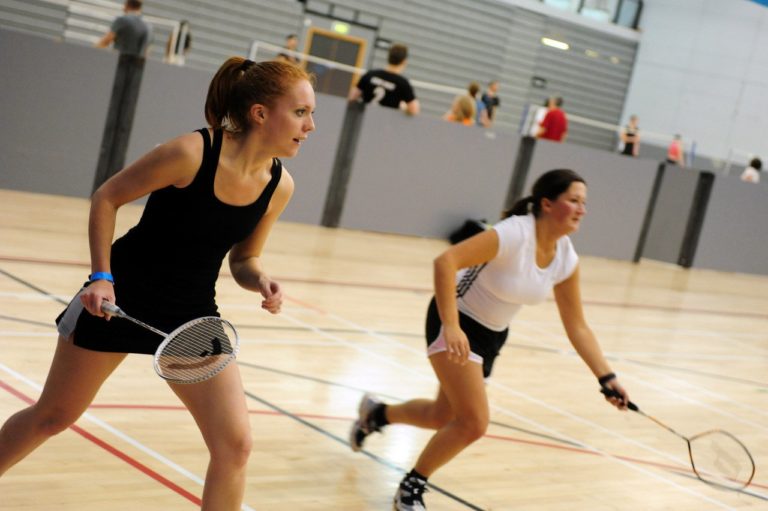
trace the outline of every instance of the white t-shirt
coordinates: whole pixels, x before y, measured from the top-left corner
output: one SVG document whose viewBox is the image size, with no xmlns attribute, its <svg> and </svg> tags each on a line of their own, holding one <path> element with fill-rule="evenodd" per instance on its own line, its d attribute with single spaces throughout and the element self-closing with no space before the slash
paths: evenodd
<svg viewBox="0 0 768 511">
<path fill-rule="evenodd" d="M 485 264 L 461 270 L 457 273 L 457 293 L 458 309 L 491 330 L 504 331 L 511 320 L 523 305 L 531 305 L 543 302 L 549 295 L 554 286 L 564 281 L 572 275 L 578 263 L 578 257 L 568 236 L 563 236 L 557 241 L 554 259 L 547 268 L 539 268 L 536 263 L 536 241 L 535 218 L 532 213 L 525 216 L 512 216 L 501 221 L 494 226 L 499 238 L 499 250 L 495 258 Z"/>
<path fill-rule="evenodd" d="M 752 167 L 747 167 L 740 176 L 742 181 L 749 182 L 758 183 L 760 178 L 760 172 Z"/>
</svg>

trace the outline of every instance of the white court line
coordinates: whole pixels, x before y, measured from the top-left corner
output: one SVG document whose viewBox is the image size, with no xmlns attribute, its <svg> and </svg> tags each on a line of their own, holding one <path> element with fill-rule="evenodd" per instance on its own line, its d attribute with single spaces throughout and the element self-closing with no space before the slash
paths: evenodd
<svg viewBox="0 0 768 511">
<path fill-rule="evenodd" d="M 722 508 L 732 510 L 736 509 L 727 504 L 697 491 L 681 485 L 667 478 L 631 463 L 620 459 L 610 454 L 578 440 L 570 439 L 575 443 L 584 448 L 636 471 L 668 484 L 677 489 Z M 400 368 L 413 375 L 423 378 L 434 379 L 423 372 L 393 361 L 387 357 L 358 346 L 304 322 L 285 314 L 281 314 L 281 316 L 296 324 L 303 325 L 308 328 L 327 338 L 338 340 L 339 343 L 359 351 L 365 352 L 386 363 Z M 585 419 L 577 418 L 581 422 L 592 425 L 596 429 L 603 429 L 611 435 L 642 447 L 652 452 L 659 452 L 654 449 L 643 444 L 601 427 Z M 508 389 L 507 393 L 513 393 L 565 416 L 572 416 L 569 413 L 518 392 Z M 556 430 L 545 426 L 531 419 L 523 419 L 529 424 L 565 438 L 571 438 Z M 511 416 L 518 416 L 513 412 L 494 405 L 493 409 Z M 334 314 L 326 313 L 327 316 L 348 324 L 355 324 Z M 359 325 L 360 331 L 371 332 L 378 337 L 388 338 Z M 403 344 L 395 339 L 389 337 L 389 342 Z M 690 467 L 690 465 L 677 460 L 682 466 Z M 659 453 L 669 459 L 675 459 L 664 453 Z M 505 391 L 506 387 L 497 384 L 496 386 Z M 425 355 L 426 348 L 421 353 Z M 493 380 L 489 384 L 494 385 Z"/>
<path fill-rule="evenodd" d="M 80 417 L 111 433 L 127 443 L 201 486 L 204 486 L 204 480 L 198 476 L 146 446 L 137 440 L 131 437 L 88 412 L 86 412 Z M 15 371 L 4 364 L 0 363 L 0 369 L 39 392 L 44 388 L 40 384 Z M 252 508 L 243 503 L 241 509 L 247 511 L 256 511 Z"/>
<path fill-rule="evenodd" d="M 711 411 L 719 415 L 727 417 L 735 421 L 763 430 L 768 430 L 766 426 L 745 418 L 740 417 L 717 407 L 712 406 L 664 387 L 656 385 L 643 378 L 635 376 L 625 372 L 621 375 L 643 386 L 653 388 L 658 391 L 678 399 Z M 614 360 L 626 363 L 631 365 L 635 371 L 639 370 L 656 375 L 663 375 L 678 382 L 684 381 L 667 375 L 667 372 L 645 367 L 639 367 L 634 361 L 626 359 L 622 355 L 606 352 L 606 356 L 608 356 Z M 737 405 L 741 408 L 756 412 L 764 415 L 765 413 L 743 403 L 739 403 L 736 399 L 707 389 L 702 385 L 694 388 L 708 392 L 712 395 Z M 538 329 L 549 337 L 557 340 L 559 344 L 567 344 L 570 346 L 564 338 L 543 329 Z M 567 350 L 569 355 L 578 356 L 574 349 Z"/>
<path fill-rule="evenodd" d="M 729 344 L 737 346 L 744 351 L 751 352 L 764 357 L 768 357 L 768 348 L 753 345 L 749 340 L 738 339 L 734 338 L 737 334 L 730 333 L 710 332 L 709 336 L 712 342 L 717 342 L 719 347 L 724 341 Z M 555 336 L 555 334 L 541 326 L 542 323 L 520 321 L 519 323 L 527 325 L 529 329 L 545 332 L 550 336 Z M 659 328 L 656 333 L 657 335 L 681 333 L 681 331 L 674 329 L 668 329 L 666 330 Z M 657 344 L 665 343 L 664 339 L 654 337 L 651 342 Z M 696 337 L 702 337 L 697 333 L 684 334 Z M 610 326 L 604 326 L 605 329 L 615 328 L 615 324 Z M 759 338 L 763 339 L 767 336 L 763 334 Z M 690 342 L 687 338 L 682 340 Z M 632 326 L 626 329 L 631 330 Z M 590 321 L 590 325 L 594 326 Z"/>
<path fill-rule="evenodd" d="M 621 324 L 621 329 L 624 330 L 643 333 L 666 334 L 671 332 L 700 337 L 719 337 L 725 335 L 739 337 L 766 339 L 766 334 L 757 332 L 738 332 L 715 330 L 708 330 L 677 328 L 673 329 L 662 327 L 653 327 Z M 531 325 L 539 327 L 543 325 L 551 325 L 552 322 L 531 320 L 515 319 L 515 324 L 526 325 Z M 603 328 L 607 329 L 616 328 L 616 324 L 589 321 L 590 326 L 597 328 Z"/>
</svg>

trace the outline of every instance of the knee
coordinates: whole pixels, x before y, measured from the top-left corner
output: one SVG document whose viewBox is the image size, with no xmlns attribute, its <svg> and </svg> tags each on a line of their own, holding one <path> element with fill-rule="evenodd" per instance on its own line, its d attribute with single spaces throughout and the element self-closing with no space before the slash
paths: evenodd
<svg viewBox="0 0 768 511">
<path fill-rule="evenodd" d="M 458 423 L 463 435 L 465 441 L 469 444 L 474 442 L 483 437 L 487 431 L 489 421 L 489 417 L 477 416 L 464 417 L 466 418 L 459 419 Z"/>
<path fill-rule="evenodd" d="M 441 409 L 435 409 L 432 414 L 430 418 L 432 424 L 431 425 L 433 429 L 440 429 L 446 425 L 454 418 L 454 414 L 450 408 L 445 408 Z"/>
<path fill-rule="evenodd" d="M 34 422 L 36 428 L 39 433 L 45 436 L 54 436 L 66 430 L 79 418 L 82 413 L 81 411 L 73 411 L 60 408 L 52 408 L 54 409 L 35 410 L 36 419 Z"/>
<path fill-rule="evenodd" d="M 244 432 L 225 439 L 220 439 L 213 444 L 210 449 L 211 459 L 219 464 L 225 464 L 235 468 L 241 468 L 246 466 L 249 457 L 252 450 L 252 441 L 250 432 Z"/>
</svg>

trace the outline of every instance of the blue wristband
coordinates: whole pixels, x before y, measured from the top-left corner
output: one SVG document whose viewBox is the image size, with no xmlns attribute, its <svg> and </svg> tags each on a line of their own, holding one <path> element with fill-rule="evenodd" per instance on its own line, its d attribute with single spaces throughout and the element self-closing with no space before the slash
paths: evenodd
<svg viewBox="0 0 768 511">
<path fill-rule="evenodd" d="M 107 272 L 95 272 L 89 276 L 89 282 L 93 282 L 99 280 L 106 280 L 114 285 L 114 279 L 111 273 Z"/>
</svg>

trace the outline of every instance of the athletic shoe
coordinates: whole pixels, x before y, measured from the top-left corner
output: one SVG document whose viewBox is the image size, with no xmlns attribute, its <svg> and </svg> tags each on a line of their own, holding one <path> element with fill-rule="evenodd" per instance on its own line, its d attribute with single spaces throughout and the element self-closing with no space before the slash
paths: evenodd
<svg viewBox="0 0 768 511">
<path fill-rule="evenodd" d="M 358 410 L 358 418 L 352 425 L 349 436 L 350 447 L 355 453 L 362 449 L 365 438 L 372 433 L 382 430 L 374 421 L 371 416 L 371 412 L 382 403 L 367 393 L 361 399 Z"/>
<path fill-rule="evenodd" d="M 423 495 L 427 490 L 425 480 L 412 476 L 407 475 L 401 482 L 394 498 L 394 502 L 393 507 L 394 511 L 427 511 L 423 499 Z"/>
</svg>

